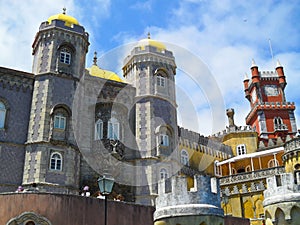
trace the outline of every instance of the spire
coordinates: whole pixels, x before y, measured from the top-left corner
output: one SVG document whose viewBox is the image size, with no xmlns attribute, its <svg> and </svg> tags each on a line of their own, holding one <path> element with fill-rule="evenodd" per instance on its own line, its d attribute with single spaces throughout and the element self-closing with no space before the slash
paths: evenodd
<svg viewBox="0 0 300 225">
<path fill-rule="evenodd" d="M 276 67 L 276 68 L 281 67 L 282 67 L 282 66 L 279 60 L 277 60 Z"/>
<path fill-rule="evenodd" d="M 149 40 L 150 38 L 150 32 L 148 32 L 147 37 Z"/>
<path fill-rule="evenodd" d="M 97 52 L 96 51 L 94 52 L 93 65 L 95 65 L 97 66 Z"/>
<path fill-rule="evenodd" d="M 246 74 L 245 72 L 244 81 L 249 80 L 247 72 Z"/>
<path fill-rule="evenodd" d="M 257 67 L 257 66 L 254 59 L 252 59 L 252 63 L 251 68 L 253 67 Z"/>
<path fill-rule="evenodd" d="M 66 14 L 66 8 L 64 6 L 63 10 L 63 14 Z"/>
</svg>

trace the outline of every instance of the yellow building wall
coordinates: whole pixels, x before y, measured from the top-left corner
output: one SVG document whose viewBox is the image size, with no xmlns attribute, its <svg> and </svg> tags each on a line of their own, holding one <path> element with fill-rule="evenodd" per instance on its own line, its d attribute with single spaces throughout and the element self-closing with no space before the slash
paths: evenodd
<svg viewBox="0 0 300 225">
<path fill-rule="evenodd" d="M 257 147 L 258 140 L 257 133 L 255 132 L 233 132 L 235 133 L 230 133 L 224 136 L 223 139 L 223 144 L 227 144 L 225 145 L 231 146 L 234 156 L 237 156 L 236 147 L 241 144 L 245 144 L 247 153 L 252 153 L 256 151 L 258 146 Z"/>
</svg>

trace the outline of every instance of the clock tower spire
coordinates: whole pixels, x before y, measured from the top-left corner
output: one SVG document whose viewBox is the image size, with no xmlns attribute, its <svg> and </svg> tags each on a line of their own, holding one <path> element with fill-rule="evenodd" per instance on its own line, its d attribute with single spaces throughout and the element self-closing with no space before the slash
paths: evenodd
<svg viewBox="0 0 300 225">
<path fill-rule="evenodd" d="M 296 122 L 294 114 L 295 106 L 293 102 L 286 101 L 285 94 L 286 81 L 282 65 L 277 60 L 275 71 L 260 71 L 254 60 L 252 60 L 251 73 L 251 78 L 246 77 L 244 80 L 244 86 L 245 96 L 250 103 L 251 110 L 250 111 L 246 118 L 246 124 L 255 128 L 258 133 L 260 141 L 262 141 L 266 147 L 273 142 L 274 144 L 281 143 L 294 136 L 297 132 Z"/>
</svg>

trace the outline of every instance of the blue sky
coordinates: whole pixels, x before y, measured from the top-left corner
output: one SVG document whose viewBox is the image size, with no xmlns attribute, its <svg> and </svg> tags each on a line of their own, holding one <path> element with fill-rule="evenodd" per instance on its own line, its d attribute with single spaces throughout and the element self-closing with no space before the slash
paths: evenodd
<svg viewBox="0 0 300 225">
<path fill-rule="evenodd" d="M 178 68 L 176 79 L 179 123 L 185 127 L 207 135 L 223 129 L 227 124 L 225 113 L 225 108 L 235 108 L 235 121 L 237 125 L 244 125 L 246 116 L 249 110 L 249 103 L 244 97 L 242 82 L 246 73 L 250 74 L 251 59 L 254 58 L 260 70 L 274 70 L 274 63 L 271 56 L 269 42 L 270 38 L 275 61 L 279 59 L 284 68 L 288 84 L 286 88 L 287 100 L 296 102 L 296 115 L 298 127 L 300 129 L 300 97 L 298 88 L 300 84 L 300 28 L 299 24 L 300 16 L 300 1 L 247 0 L 243 1 L 225 0 L 175 0 L 171 1 L 161 0 L 136 1 L 106 0 L 28 0 L 24 1 L 14 0 L 0 0 L 0 66 L 7 67 L 30 72 L 32 63 L 31 46 L 35 35 L 41 22 L 46 21 L 49 16 L 62 12 L 63 7 L 67 7 L 67 14 L 74 16 L 90 35 L 90 46 L 86 64 L 88 68 L 92 63 L 93 52 L 97 51 L 100 58 L 108 55 L 115 51 L 116 58 L 112 66 L 108 65 L 110 69 L 121 75 L 122 58 L 128 53 L 119 51 L 120 46 L 125 46 L 124 50 L 129 50 L 127 44 L 134 42 L 146 37 L 149 31 L 152 38 L 164 42 L 175 55 Z M 222 108 L 215 107 L 215 99 Z M 104 67 L 105 63 L 99 60 L 100 66 Z M 192 57 L 184 57 L 186 53 Z"/>
</svg>

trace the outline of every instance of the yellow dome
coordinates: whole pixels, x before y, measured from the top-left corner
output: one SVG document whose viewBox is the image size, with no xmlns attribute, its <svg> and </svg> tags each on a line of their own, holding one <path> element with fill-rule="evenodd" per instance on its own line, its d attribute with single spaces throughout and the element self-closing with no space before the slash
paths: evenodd
<svg viewBox="0 0 300 225">
<path fill-rule="evenodd" d="M 104 70 L 100 68 L 96 65 L 95 64 L 90 67 L 92 68 L 87 68 L 87 69 L 89 72 L 91 76 L 93 76 L 103 78 L 109 80 L 111 80 L 119 82 L 124 82 L 118 75 L 111 71 Z"/>
<path fill-rule="evenodd" d="M 148 32 L 148 38 L 143 39 L 138 42 L 137 46 L 142 48 L 140 49 L 144 50 L 145 48 L 145 46 L 151 46 L 155 47 L 160 51 L 165 50 L 166 48 L 166 46 L 162 43 L 158 41 L 151 39 L 150 40 L 150 35 Z"/>
<path fill-rule="evenodd" d="M 63 13 L 54 15 L 49 17 L 48 20 L 48 21 L 50 25 L 53 20 L 58 20 L 65 21 L 65 25 L 71 27 L 73 24 L 78 25 L 79 25 L 79 22 L 73 17 L 65 14 L 65 8 Z"/>
</svg>

